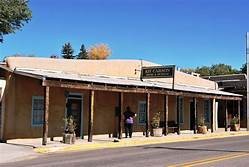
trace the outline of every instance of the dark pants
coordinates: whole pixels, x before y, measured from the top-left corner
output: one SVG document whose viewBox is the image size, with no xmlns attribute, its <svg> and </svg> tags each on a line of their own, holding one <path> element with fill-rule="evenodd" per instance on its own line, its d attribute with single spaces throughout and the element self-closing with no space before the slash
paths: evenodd
<svg viewBox="0 0 249 167">
<path fill-rule="evenodd" d="M 132 136 L 133 128 L 133 124 L 129 124 L 125 123 L 125 136 L 127 139 L 129 133 L 129 137 L 131 138 Z"/>
</svg>

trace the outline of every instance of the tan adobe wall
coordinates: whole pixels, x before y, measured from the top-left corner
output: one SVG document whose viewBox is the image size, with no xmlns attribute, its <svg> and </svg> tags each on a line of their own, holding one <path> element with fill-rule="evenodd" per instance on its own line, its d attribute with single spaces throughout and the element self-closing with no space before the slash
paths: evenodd
<svg viewBox="0 0 249 167">
<path fill-rule="evenodd" d="M 141 68 L 141 61 L 139 60 L 85 60 L 63 59 L 41 58 L 25 57 L 9 57 L 6 61 L 9 68 L 13 70 L 16 68 L 30 68 L 50 70 L 69 72 L 76 73 L 92 75 L 104 75 L 124 77 L 128 77 L 139 78 L 141 73 L 137 72 L 135 74 L 135 69 L 140 70 Z M 157 64 L 149 62 L 143 60 L 143 65 L 146 66 L 156 65 Z"/>
<path fill-rule="evenodd" d="M 183 130 L 190 129 L 190 103 L 191 99 L 187 97 L 183 97 L 184 102 L 183 104 L 183 108 L 184 112 L 183 113 L 184 119 L 182 124 L 180 124 L 180 128 Z"/>
<path fill-rule="evenodd" d="M 217 83 L 214 82 L 209 80 L 204 79 L 199 77 L 193 76 L 189 74 L 184 73 L 179 71 L 176 71 L 176 76 L 175 83 L 185 85 L 190 85 L 199 87 L 203 87 L 211 89 L 218 89 Z"/>
<path fill-rule="evenodd" d="M 36 79 L 22 76 L 17 76 L 16 77 L 12 77 L 7 81 L 5 96 L 6 94 L 6 121 L 4 135 L 6 139 L 17 138 L 42 137 L 42 127 L 35 127 L 31 126 L 32 100 L 32 96 L 44 96 L 44 87 L 41 86 L 41 81 Z M 50 90 L 50 102 L 49 125 L 49 136 L 61 136 L 64 124 L 63 119 L 65 114 L 66 102 L 65 91 L 73 93 L 83 93 L 83 131 L 86 136 L 87 134 L 88 126 L 89 104 L 89 91 L 70 89 L 57 88 L 51 87 Z M 95 91 L 95 109 L 93 130 L 94 128 L 94 134 L 101 134 L 112 133 L 117 131 L 118 120 L 115 116 L 115 109 L 118 105 L 118 93 L 111 92 Z M 124 93 L 124 108 L 129 105 L 134 112 L 138 113 L 138 105 L 139 101 L 146 101 L 146 94 L 142 94 Z M 150 119 L 152 118 L 155 112 L 161 111 L 161 117 L 163 121 L 163 113 L 164 99 L 163 95 L 151 94 Z M 176 96 L 169 96 L 169 120 L 176 120 Z M 184 123 L 181 128 L 184 129 L 189 129 L 189 98 L 184 98 Z M 135 131 L 145 131 L 145 125 L 138 125 L 138 118 L 136 118 L 134 128 Z M 198 101 L 198 111 L 203 109 L 201 100 Z"/>
<path fill-rule="evenodd" d="M 115 107 L 118 106 L 118 93 L 106 92 L 100 91 L 96 91 L 95 94 L 95 107 L 93 129 L 94 129 L 93 133 L 96 134 L 102 134 L 113 133 L 115 129 L 117 130 L 114 125 L 116 124 L 117 126 L 117 119 L 115 119 Z M 87 134 L 87 132 L 84 133 Z"/>
<path fill-rule="evenodd" d="M 21 138 L 42 137 L 42 126 L 38 127 L 31 126 L 32 100 L 32 96 L 43 96 L 44 89 L 41 85 L 41 81 L 36 79 L 31 78 L 22 76 L 16 76 L 15 81 L 16 81 L 15 92 L 13 87 L 9 87 L 7 93 L 11 93 L 16 95 L 14 96 L 7 96 L 6 103 L 6 116 L 5 133 L 4 135 L 6 139 L 17 138 Z M 64 124 L 63 120 L 65 112 L 65 102 L 66 100 L 65 95 L 65 91 L 73 93 L 83 93 L 83 120 L 84 134 L 87 135 L 88 125 L 89 101 L 89 91 L 68 89 L 55 88 L 51 87 L 50 90 L 50 101 L 49 124 L 49 136 L 61 136 L 63 129 Z M 95 91 L 95 101 L 94 126 L 94 134 L 101 134 L 112 133 L 116 131 L 118 122 L 117 117 L 115 119 L 115 107 L 118 106 L 118 93 Z M 128 94 L 124 94 L 124 107 L 129 105 L 134 112 L 138 113 L 138 101 L 142 100 L 146 100 L 146 94 L 130 94 L 126 93 Z M 163 96 L 151 95 L 151 110 L 150 117 L 152 118 L 154 112 L 161 110 L 160 107 L 163 107 Z M 137 120 L 135 118 L 135 122 L 134 131 L 144 131 L 145 127 L 137 124 Z M 170 103 L 169 106 L 170 110 L 169 115 L 170 119 L 174 119 L 172 115 L 174 115 L 173 111 L 174 105 L 171 104 L 172 98 L 169 99 Z M 15 98 L 9 98 L 11 97 L 17 97 Z"/>
<path fill-rule="evenodd" d="M 62 59 L 43 58 L 25 57 L 9 57 L 6 61 L 9 68 L 13 70 L 16 68 L 34 68 L 39 69 L 60 71 L 76 73 L 92 75 L 102 75 L 123 77 L 140 78 L 141 60 L 84 60 Z M 193 76 L 176 70 L 176 76 L 175 83 L 178 84 L 189 85 L 203 87 L 212 89 L 216 89 L 217 87 L 215 82 L 198 77 Z M 158 66 L 158 64 L 150 62 L 143 60 L 142 62 L 143 66 Z M 151 79 L 149 80 L 160 81 L 170 83 L 172 83 L 172 78 L 167 79 L 163 79 Z M 135 70 L 139 70 L 136 73 Z"/>
<path fill-rule="evenodd" d="M 15 136 L 15 121 L 16 117 L 15 112 L 15 78 L 12 76 L 14 75 L 6 74 L 6 76 L 8 79 L 6 82 L 6 87 L 4 92 L 5 102 L 4 120 L 4 124 L 3 139 L 7 139 L 8 136 Z"/>
<path fill-rule="evenodd" d="M 37 136 L 41 134 L 42 134 L 42 128 L 38 127 L 31 127 L 31 123 L 32 105 L 32 96 L 42 96 L 43 94 L 43 88 L 44 87 L 38 86 L 42 84 L 40 80 L 35 80 L 32 78 L 24 77 L 16 75 L 16 82 L 15 97 L 16 95 L 15 106 L 16 106 L 15 111 L 16 118 L 15 119 L 15 135 L 25 137 L 30 135 L 31 136 Z"/>
</svg>

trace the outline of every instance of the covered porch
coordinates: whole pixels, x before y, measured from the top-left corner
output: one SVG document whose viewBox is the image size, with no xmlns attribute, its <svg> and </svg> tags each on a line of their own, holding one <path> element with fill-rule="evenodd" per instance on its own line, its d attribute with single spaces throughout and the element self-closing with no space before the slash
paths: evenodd
<svg viewBox="0 0 249 167">
<path fill-rule="evenodd" d="M 99 111 L 97 104 L 100 100 L 96 100 L 96 95 L 102 92 L 103 94 L 107 93 L 111 93 L 117 103 L 112 107 L 115 107 L 115 116 L 108 121 L 114 122 L 115 126 L 112 134 L 120 139 L 123 137 L 123 113 L 127 104 L 132 106 L 132 102 L 136 96 L 140 96 L 145 106 L 144 124 L 135 126 L 134 131 L 142 131 L 146 137 L 149 137 L 151 129 L 150 123 L 153 114 L 159 110 L 162 114 L 162 125 L 164 129 L 164 135 L 167 135 L 170 131 L 169 122 L 175 121 L 176 125 L 176 130 L 177 134 L 181 134 L 181 129 L 193 130 L 195 134 L 197 131 L 198 116 L 206 114 L 203 112 L 205 100 L 206 100 L 210 111 L 206 116 L 209 120 L 206 122 L 213 133 L 217 128 L 216 100 L 229 101 L 239 101 L 242 99 L 237 95 L 219 91 L 193 90 L 192 91 L 182 90 L 180 86 L 173 89 L 167 86 L 167 84 L 162 84 L 132 80 L 115 79 L 115 83 L 111 78 L 105 78 L 104 80 L 96 82 L 96 76 L 88 80 L 72 80 L 72 78 L 59 78 L 48 76 L 43 77 L 42 85 L 44 88 L 44 102 L 45 110 L 44 114 L 43 137 L 42 144 L 46 146 L 47 142 L 49 125 L 50 91 L 51 89 L 58 88 L 80 90 L 88 91 L 88 104 L 89 108 L 88 112 L 87 139 L 91 143 L 93 139 L 94 127 L 104 122 L 94 121 Z M 226 116 L 226 128 L 228 125 L 228 119 Z M 240 109 L 240 105 L 238 105 L 238 112 Z M 81 138 L 85 135 L 82 133 Z M 104 101 L 108 101 L 107 97 Z M 182 108 L 186 105 L 186 109 Z"/>
</svg>

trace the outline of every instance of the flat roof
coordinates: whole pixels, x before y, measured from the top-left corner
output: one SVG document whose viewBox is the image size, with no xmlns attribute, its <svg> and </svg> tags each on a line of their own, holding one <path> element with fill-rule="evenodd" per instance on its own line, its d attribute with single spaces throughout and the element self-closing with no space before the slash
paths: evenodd
<svg viewBox="0 0 249 167">
<path fill-rule="evenodd" d="M 162 82 L 158 81 L 144 80 L 142 81 L 135 78 L 122 77 L 118 77 L 99 75 L 88 75 L 72 73 L 59 71 L 49 70 L 34 69 L 28 68 L 15 68 L 14 73 L 39 79 L 55 79 L 60 80 L 60 79 L 72 81 L 76 81 L 92 83 L 103 84 L 117 85 L 124 86 L 145 87 L 173 90 L 173 85 L 170 83 Z M 216 95 L 229 96 L 238 97 L 242 97 L 242 95 L 226 92 L 218 90 L 200 87 L 187 85 L 175 84 L 174 86 L 174 90 L 176 91 L 180 91 L 196 93 L 209 94 Z"/>
</svg>

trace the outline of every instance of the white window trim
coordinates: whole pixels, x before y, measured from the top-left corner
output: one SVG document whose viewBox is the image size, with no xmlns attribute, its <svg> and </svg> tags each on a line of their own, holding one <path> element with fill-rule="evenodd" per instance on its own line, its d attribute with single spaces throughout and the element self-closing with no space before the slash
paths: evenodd
<svg viewBox="0 0 249 167">
<path fill-rule="evenodd" d="M 139 101 L 138 104 L 138 114 L 137 119 L 138 125 L 145 125 L 146 123 L 147 122 L 143 123 L 140 123 L 139 121 L 140 107 L 141 104 L 145 104 L 146 106 L 146 101 Z M 145 113 L 146 115 L 146 110 Z"/>
<path fill-rule="evenodd" d="M 32 96 L 32 103 L 31 116 L 31 126 L 34 127 L 39 127 L 43 126 L 43 122 L 42 124 L 33 124 L 33 109 L 34 99 L 43 99 L 44 101 L 44 97 L 42 96 Z M 43 110 L 43 112 L 44 112 L 44 111 Z"/>
</svg>

